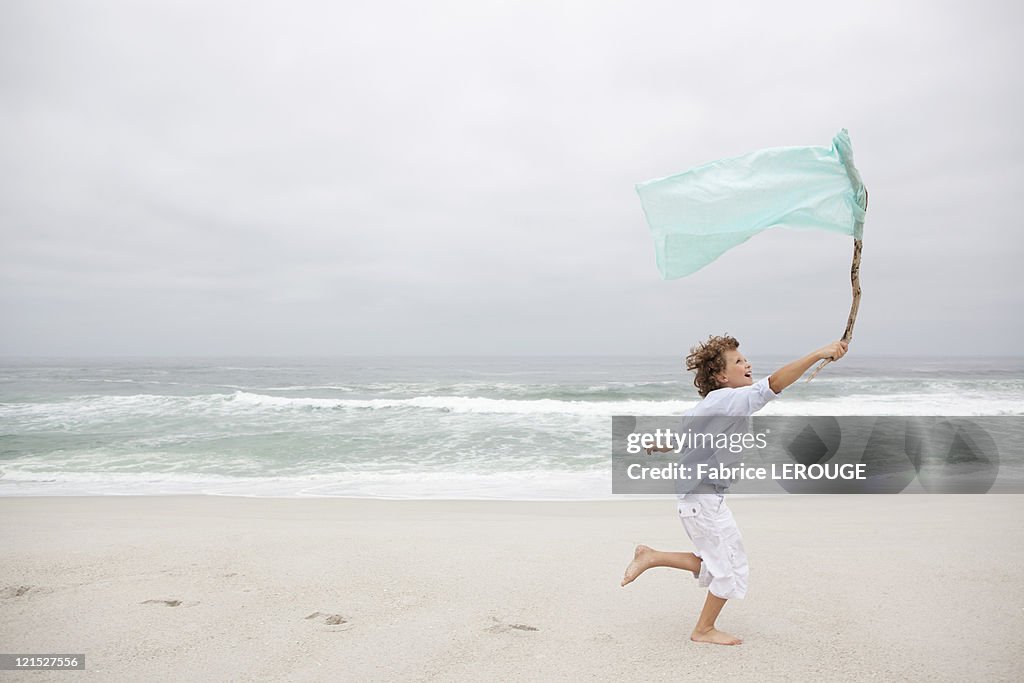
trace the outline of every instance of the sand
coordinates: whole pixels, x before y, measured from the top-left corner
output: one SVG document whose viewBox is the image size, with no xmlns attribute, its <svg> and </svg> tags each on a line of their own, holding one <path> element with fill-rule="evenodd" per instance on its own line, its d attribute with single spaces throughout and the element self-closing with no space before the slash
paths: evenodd
<svg viewBox="0 0 1024 683">
<path fill-rule="evenodd" d="M 623 589 L 619 579 L 638 541 L 663 549 L 691 550 L 671 500 L 568 503 L 263 499 L 215 497 L 0 498 L 0 652 L 86 653 L 85 672 L 0 672 L 0 680 L 198 681 L 459 680 L 922 680 L 1024 680 L 1024 496 L 899 496 L 732 498 L 750 558 L 751 580 L 748 599 L 727 604 L 719 625 L 746 640 L 740 647 L 701 645 L 687 639 L 705 595 L 688 572 L 654 568 Z"/>
</svg>

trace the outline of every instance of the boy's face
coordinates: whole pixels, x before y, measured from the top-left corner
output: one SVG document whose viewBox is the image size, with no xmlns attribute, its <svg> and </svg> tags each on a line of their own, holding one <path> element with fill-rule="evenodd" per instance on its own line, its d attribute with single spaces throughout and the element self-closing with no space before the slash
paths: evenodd
<svg viewBox="0 0 1024 683">
<path fill-rule="evenodd" d="M 725 350 L 724 355 L 726 366 L 724 372 L 720 373 L 716 376 L 719 382 L 719 387 L 738 388 L 752 385 L 752 366 L 738 350 Z"/>
</svg>

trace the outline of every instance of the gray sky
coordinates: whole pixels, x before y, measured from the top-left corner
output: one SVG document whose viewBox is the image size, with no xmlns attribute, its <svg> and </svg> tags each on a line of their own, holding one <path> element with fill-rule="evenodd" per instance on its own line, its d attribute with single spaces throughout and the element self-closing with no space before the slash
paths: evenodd
<svg viewBox="0 0 1024 683">
<path fill-rule="evenodd" d="M 842 334 L 849 308 L 851 239 L 819 232 L 768 231 L 688 278 L 662 282 L 633 184 L 716 159 L 776 145 L 825 145 L 846 126 L 872 202 L 865 228 L 862 301 L 853 350 L 866 354 L 1021 354 L 1023 223 L 1017 204 L 1024 181 L 1020 29 L 1024 12 L 1016 2 L 749 3 L 611 2 L 142 2 L 13 0 L 0 9 L 0 351 L 18 355 L 513 354 L 672 354 L 712 332 L 738 335 L 746 353 L 803 353 Z"/>
</svg>

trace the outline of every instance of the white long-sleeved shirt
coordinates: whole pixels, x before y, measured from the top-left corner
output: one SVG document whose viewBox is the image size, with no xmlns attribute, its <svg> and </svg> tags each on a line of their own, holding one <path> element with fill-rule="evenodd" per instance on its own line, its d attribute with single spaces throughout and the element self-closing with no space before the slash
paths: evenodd
<svg viewBox="0 0 1024 683">
<path fill-rule="evenodd" d="M 769 378 L 766 377 L 747 387 L 731 388 L 721 388 L 708 393 L 706 397 L 694 407 L 683 414 L 687 416 L 750 416 L 780 395 L 772 391 L 769 384 Z"/>
<path fill-rule="evenodd" d="M 770 389 L 769 378 L 765 377 L 749 386 L 736 388 L 721 388 L 711 392 L 695 406 L 684 413 L 684 429 L 697 431 L 728 432 L 749 431 L 749 417 L 780 395 Z M 740 456 L 727 451 L 712 449 L 691 449 L 683 453 L 683 461 L 692 466 L 700 462 L 715 465 L 730 464 Z M 702 481 L 680 481 L 677 485 L 677 493 L 681 496 L 695 491 L 723 493 L 728 487 L 732 480 L 716 480 L 706 479 Z M 697 420 L 685 418 L 709 418 L 713 417 L 747 417 L 747 420 Z"/>
</svg>

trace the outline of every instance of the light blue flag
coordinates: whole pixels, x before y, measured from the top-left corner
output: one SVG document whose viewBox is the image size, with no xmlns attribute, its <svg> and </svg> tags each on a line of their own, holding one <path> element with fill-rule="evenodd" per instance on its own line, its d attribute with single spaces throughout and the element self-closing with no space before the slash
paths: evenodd
<svg viewBox="0 0 1024 683">
<path fill-rule="evenodd" d="M 854 163 L 848 132 L 844 129 L 833 138 L 831 147 L 818 146 L 773 148 L 709 163 L 679 174 L 638 184 L 636 188 L 655 242 L 657 264 L 663 278 L 668 279 L 689 275 L 709 264 L 729 249 L 770 228 L 817 229 L 849 235 L 861 240 L 867 199 L 865 189 Z"/>
</svg>

